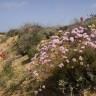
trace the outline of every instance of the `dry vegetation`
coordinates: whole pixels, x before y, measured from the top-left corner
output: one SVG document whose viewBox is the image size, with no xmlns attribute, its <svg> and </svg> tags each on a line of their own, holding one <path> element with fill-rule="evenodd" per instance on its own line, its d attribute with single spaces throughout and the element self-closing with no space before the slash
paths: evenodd
<svg viewBox="0 0 96 96">
<path fill-rule="evenodd" d="M 38 25 L 34 25 L 28 24 L 24 26 L 19 29 L 13 29 L 8 32 L 5 34 L 1 34 L 0 37 L 0 90 L 0 96 L 96 96 L 95 91 L 96 93 L 96 18 L 95 15 L 93 19 L 93 17 L 80 22 L 80 21 L 75 23 L 75 24 L 58 28 L 45 28 Z"/>
</svg>

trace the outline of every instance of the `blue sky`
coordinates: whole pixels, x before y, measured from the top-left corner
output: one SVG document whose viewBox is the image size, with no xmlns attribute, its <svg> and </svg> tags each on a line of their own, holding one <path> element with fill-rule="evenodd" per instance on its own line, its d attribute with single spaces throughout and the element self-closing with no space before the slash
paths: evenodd
<svg viewBox="0 0 96 96">
<path fill-rule="evenodd" d="M 86 17 L 88 15 L 91 13 L 92 13 L 96 12 L 96 0 L 0 0 L 0 31 L 7 31 L 11 28 L 19 27 L 20 26 L 26 23 L 37 23 L 45 25 L 60 25 L 64 24 L 64 25 L 69 23 L 73 21 L 75 19 L 73 18 L 78 18 L 82 16 Z"/>
</svg>

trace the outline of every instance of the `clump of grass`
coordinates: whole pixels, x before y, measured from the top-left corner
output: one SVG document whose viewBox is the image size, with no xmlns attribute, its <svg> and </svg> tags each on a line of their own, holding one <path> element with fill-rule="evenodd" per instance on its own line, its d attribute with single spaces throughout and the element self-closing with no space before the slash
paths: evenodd
<svg viewBox="0 0 96 96">
<path fill-rule="evenodd" d="M 5 76 L 7 76 L 10 80 L 14 74 L 13 71 L 12 65 L 12 61 L 6 61 L 3 68 L 2 75 Z"/>
</svg>

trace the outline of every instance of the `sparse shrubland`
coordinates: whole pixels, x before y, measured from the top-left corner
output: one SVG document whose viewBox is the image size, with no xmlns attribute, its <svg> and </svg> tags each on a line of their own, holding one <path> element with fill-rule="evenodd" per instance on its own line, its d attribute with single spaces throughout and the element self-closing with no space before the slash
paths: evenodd
<svg viewBox="0 0 96 96">
<path fill-rule="evenodd" d="M 58 27 L 50 28 L 52 27 L 47 27 L 47 28 L 37 25 L 35 25 L 27 24 L 20 28 L 12 30 L 5 34 L 6 40 L 6 42 L 2 42 L 0 45 L 0 80 L 0 96 L 95 96 L 96 91 L 96 20 L 95 16 L 92 16 L 91 18 L 84 20 L 78 22 L 71 25 L 57 28 Z M 3 49 L 7 46 L 6 50 Z M 91 95 L 94 93 L 95 95 Z"/>
</svg>

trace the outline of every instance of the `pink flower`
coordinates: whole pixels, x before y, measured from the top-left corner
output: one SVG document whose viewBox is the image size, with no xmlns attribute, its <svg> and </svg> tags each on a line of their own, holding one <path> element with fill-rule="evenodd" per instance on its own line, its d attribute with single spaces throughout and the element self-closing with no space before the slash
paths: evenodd
<svg viewBox="0 0 96 96">
<path fill-rule="evenodd" d="M 88 45 L 88 42 L 86 41 L 82 43 L 86 46 Z"/>
<path fill-rule="evenodd" d="M 76 58 L 72 58 L 72 61 L 75 62 L 77 61 Z"/>
<path fill-rule="evenodd" d="M 42 88 L 45 89 L 45 85 L 43 85 Z"/>
<path fill-rule="evenodd" d="M 72 30 L 72 32 L 70 33 L 76 34 L 78 32 L 76 30 Z"/>
<path fill-rule="evenodd" d="M 85 46 L 81 46 L 81 49 L 85 49 Z"/>
<path fill-rule="evenodd" d="M 57 31 L 60 33 L 61 33 L 64 31 L 62 30 Z"/>
<path fill-rule="evenodd" d="M 34 91 L 34 94 L 37 95 L 38 93 L 38 91 Z"/>
<path fill-rule="evenodd" d="M 59 39 L 54 39 L 53 38 L 52 43 L 57 44 L 61 43 L 60 42 Z"/>
<path fill-rule="evenodd" d="M 68 64 L 70 62 L 67 58 L 66 61 Z"/>
<path fill-rule="evenodd" d="M 83 65 L 85 63 L 81 62 L 80 61 L 80 65 Z"/>
<path fill-rule="evenodd" d="M 83 51 L 84 50 L 79 50 L 79 53 L 82 53 Z"/>
<path fill-rule="evenodd" d="M 84 32 L 83 37 L 84 38 L 89 38 L 89 37 L 86 32 L 85 34 Z"/>
<path fill-rule="evenodd" d="M 77 34 L 79 33 L 75 34 L 80 38 L 84 35 L 81 34 Z"/>
<path fill-rule="evenodd" d="M 59 37 L 57 36 L 52 36 L 51 38 L 52 40 L 57 39 L 59 39 Z"/>
<path fill-rule="evenodd" d="M 67 56 L 63 56 L 64 60 L 65 59 L 69 58 Z"/>
<path fill-rule="evenodd" d="M 53 43 L 51 46 L 53 47 L 51 48 L 55 48 L 56 46 L 57 45 Z"/>
<path fill-rule="evenodd" d="M 73 42 L 74 42 L 74 37 L 70 37 L 70 41 Z"/>
<path fill-rule="evenodd" d="M 96 36 L 93 34 L 89 35 L 93 38 Z"/>
<path fill-rule="evenodd" d="M 36 78 L 39 74 L 38 75 L 37 71 L 34 71 L 33 73 Z"/>
<path fill-rule="evenodd" d="M 96 48 L 96 44 L 95 44 L 92 42 L 87 43 L 93 48 Z"/>
<path fill-rule="evenodd" d="M 68 37 L 67 36 L 63 36 L 63 40 L 65 41 L 69 41 Z"/>
<path fill-rule="evenodd" d="M 59 49 L 61 52 L 62 53 L 64 54 L 66 51 L 64 47 L 62 46 L 60 46 Z"/>
<path fill-rule="evenodd" d="M 40 88 L 37 90 L 41 92 L 43 90 Z"/>
<path fill-rule="evenodd" d="M 64 67 L 64 64 L 62 63 L 57 66 L 61 68 Z"/>
<path fill-rule="evenodd" d="M 79 60 L 82 61 L 83 59 L 83 57 L 81 56 L 79 56 Z"/>
<path fill-rule="evenodd" d="M 72 50 L 76 52 L 77 50 L 78 49 L 74 49 Z"/>
<path fill-rule="evenodd" d="M 85 28 L 81 26 L 79 28 L 80 33 L 83 33 Z"/>
</svg>

